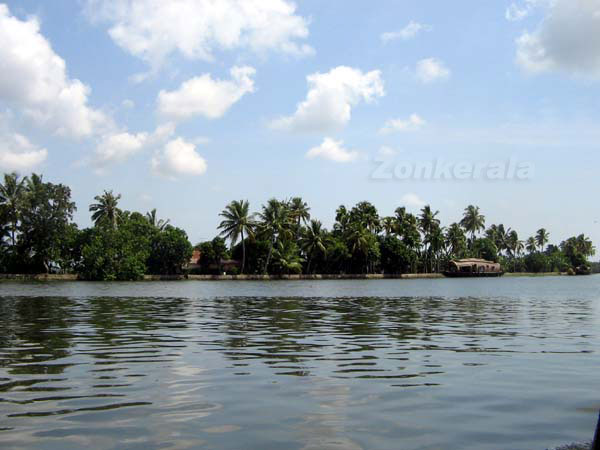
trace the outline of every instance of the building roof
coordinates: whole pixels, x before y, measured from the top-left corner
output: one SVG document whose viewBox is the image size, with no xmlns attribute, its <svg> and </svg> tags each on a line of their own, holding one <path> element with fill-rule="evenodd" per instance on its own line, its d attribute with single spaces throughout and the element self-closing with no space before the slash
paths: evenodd
<svg viewBox="0 0 600 450">
<path fill-rule="evenodd" d="M 473 264 L 490 265 L 499 265 L 499 263 L 497 263 L 483 259 L 475 258 L 468 258 L 464 259 L 456 260 L 451 261 L 458 266 L 473 265 Z"/>
<path fill-rule="evenodd" d="M 456 262 L 465 263 L 469 262 L 474 263 L 493 263 L 492 261 L 484 260 L 486 259 L 476 258 L 464 258 L 466 259 L 453 260 Z"/>
</svg>

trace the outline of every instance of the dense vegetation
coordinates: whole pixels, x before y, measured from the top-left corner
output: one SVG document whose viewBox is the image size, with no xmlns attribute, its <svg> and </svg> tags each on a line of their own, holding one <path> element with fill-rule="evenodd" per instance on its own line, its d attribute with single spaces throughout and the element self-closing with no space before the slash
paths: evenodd
<svg viewBox="0 0 600 450">
<path fill-rule="evenodd" d="M 398 273 L 436 272 L 444 270 L 451 258 L 480 257 L 501 263 L 506 272 L 540 272 L 567 271 L 589 263 L 587 259 L 596 253 L 592 243 L 584 234 L 570 238 L 557 245 L 549 244 L 549 232 L 541 227 L 534 236 L 522 241 L 517 232 L 501 224 L 486 225 L 485 217 L 475 205 L 468 206 L 460 220 L 444 227 L 430 206 L 424 206 L 418 215 L 398 206 L 393 216 L 382 217 L 370 202 L 361 202 L 349 209 L 342 205 L 336 211 L 335 222 L 331 230 L 325 229 L 320 221 L 311 218 L 309 206 L 298 197 L 287 200 L 270 199 L 257 213 L 251 213 L 248 201 L 233 201 L 221 212 L 220 235 L 209 241 L 198 244 L 201 256 L 193 271 L 201 273 L 245 273 L 249 274 L 344 273 Z M 95 226 L 81 230 L 72 222 L 75 208 L 69 187 L 45 182 L 37 173 L 23 179 L 15 174 L 6 174 L 0 186 L 0 272 L 16 273 L 64 272 L 77 273 L 89 280 L 120 280 L 139 279 L 145 274 L 177 274 L 183 272 L 192 254 L 192 247 L 185 232 L 156 217 L 156 210 L 144 214 L 118 209 L 119 196 L 107 190 L 88 207 Z"/>
<path fill-rule="evenodd" d="M 200 270 L 210 272 L 218 258 L 217 253 L 209 251 L 218 243 L 223 258 L 231 256 L 241 262 L 240 272 L 254 274 L 326 273 L 428 273 L 443 271 L 453 258 L 479 257 L 501 263 L 505 271 L 518 272 L 563 272 L 589 264 L 587 259 L 596 253 L 592 243 L 584 234 L 567 239 L 558 245 L 549 244 L 549 232 L 543 227 L 534 235 L 523 242 L 516 231 L 501 224 L 493 224 L 486 228 L 485 218 L 477 206 L 469 205 L 459 221 L 443 227 L 437 217 L 439 213 L 427 205 L 416 215 L 407 211 L 405 207 L 398 207 L 393 216 L 382 217 L 370 202 L 361 202 L 349 209 L 343 205 L 338 207 L 332 231 L 325 229 L 320 221 L 311 218 L 309 206 L 299 197 L 288 200 L 270 199 L 258 213 L 252 214 L 247 201 L 232 201 L 221 213 L 220 235 L 231 243 L 231 255 L 229 255 L 223 241 L 218 239 L 200 244 L 204 255 L 211 255 Z"/>
<path fill-rule="evenodd" d="M 117 207 L 120 196 L 106 191 L 95 199 L 95 203 L 89 207 L 94 223 L 93 227 L 80 230 L 72 220 L 76 206 L 71 200 L 71 191 L 66 185 L 43 182 L 42 176 L 36 174 L 23 178 L 8 173 L 0 185 L 0 272 L 17 273 L 39 273 L 56 272 L 79 273 L 84 279 L 97 280 L 140 280 L 144 274 L 179 274 L 193 252 L 185 231 L 169 225 L 167 221 L 157 219 L 155 210 L 143 215 L 138 212 L 122 211 Z"/>
</svg>

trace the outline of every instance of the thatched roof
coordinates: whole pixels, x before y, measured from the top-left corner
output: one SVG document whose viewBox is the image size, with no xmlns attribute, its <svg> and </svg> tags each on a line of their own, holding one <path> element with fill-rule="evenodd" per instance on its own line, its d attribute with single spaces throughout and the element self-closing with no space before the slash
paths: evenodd
<svg viewBox="0 0 600 450">
<path fill-rule="evenodd" d="M 475 265 L 479 266 L 481 265 L 494 266 L 498 267 L 500 263 L 497 263 L 483 259 L 475 258 L 468 258 L 466 259 L 454 260 L 450 263 L 452 263 L 459 267 L 470 266 Z"/>
</svg>

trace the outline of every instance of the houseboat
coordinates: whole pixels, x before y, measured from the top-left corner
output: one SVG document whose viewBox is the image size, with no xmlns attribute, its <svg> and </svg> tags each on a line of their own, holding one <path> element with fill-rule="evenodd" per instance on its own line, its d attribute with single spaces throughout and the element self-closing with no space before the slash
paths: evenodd
<svg viewBox="0 0 600 450">
<path fill-rule="evenodd" d="M 446 277 L 498 277 L 504 274 L 499 263 L 492 262 L 482 259 L 471 258 L 467 259 L 454 260 L 449 263 L 449 267 L 447 271 L 443 272 Z"/>
</svg>

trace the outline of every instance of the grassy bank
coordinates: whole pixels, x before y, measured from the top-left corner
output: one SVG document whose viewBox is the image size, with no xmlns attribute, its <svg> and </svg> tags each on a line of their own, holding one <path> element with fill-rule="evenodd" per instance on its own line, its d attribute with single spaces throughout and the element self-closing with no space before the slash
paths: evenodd
<svg viewBox="0 0 600 450">
<path fill-rule="evenodd" d="M 535 277 L 556 276 L 560 276 L 567 275 L 566 273 L 556 272 L 542 272 L 538 273 L 530 272 L 517 272 L 513 273 L 505 273 L 504 277 L 505 276 L 510 277 Z"/>
<path fill-rule="evenodd" d="M 144 281 L 168 281 L 185 280 L 218 281 L 228 280 L 247 281 L 298 280 L 355 280 L 402 279 L 430 279 L 443 278 L 443 274 L 403 274 L 399 275 L 387 274 L 324 274 L 280 275 L 169 275 L 144 275 Z M 0 274 L 0 280 L 41 281 L 76 281 L 81 279 L 75 274 Z"/>
<path fill-rule="evenodd" d="M 439 279 L 445 277 L 439 273 L 418 273 L 416 274 L 313 274 L 279 275 L 187 275 L 144 275 L 144 281 L 168 281 L 187 280 L 210 281 L 263 281 L 286 280 L 370 280 L 393 279 Z M 37 281 L 76 281 L 81 279 L 75 274 L 0 274 L 0 280 Z M 505 276 L 510 277 L 532 277 L 555 276 L 565 275 L 564 273 L 552 272 L 547 273 L 506 273 Z"/>
</svg>

